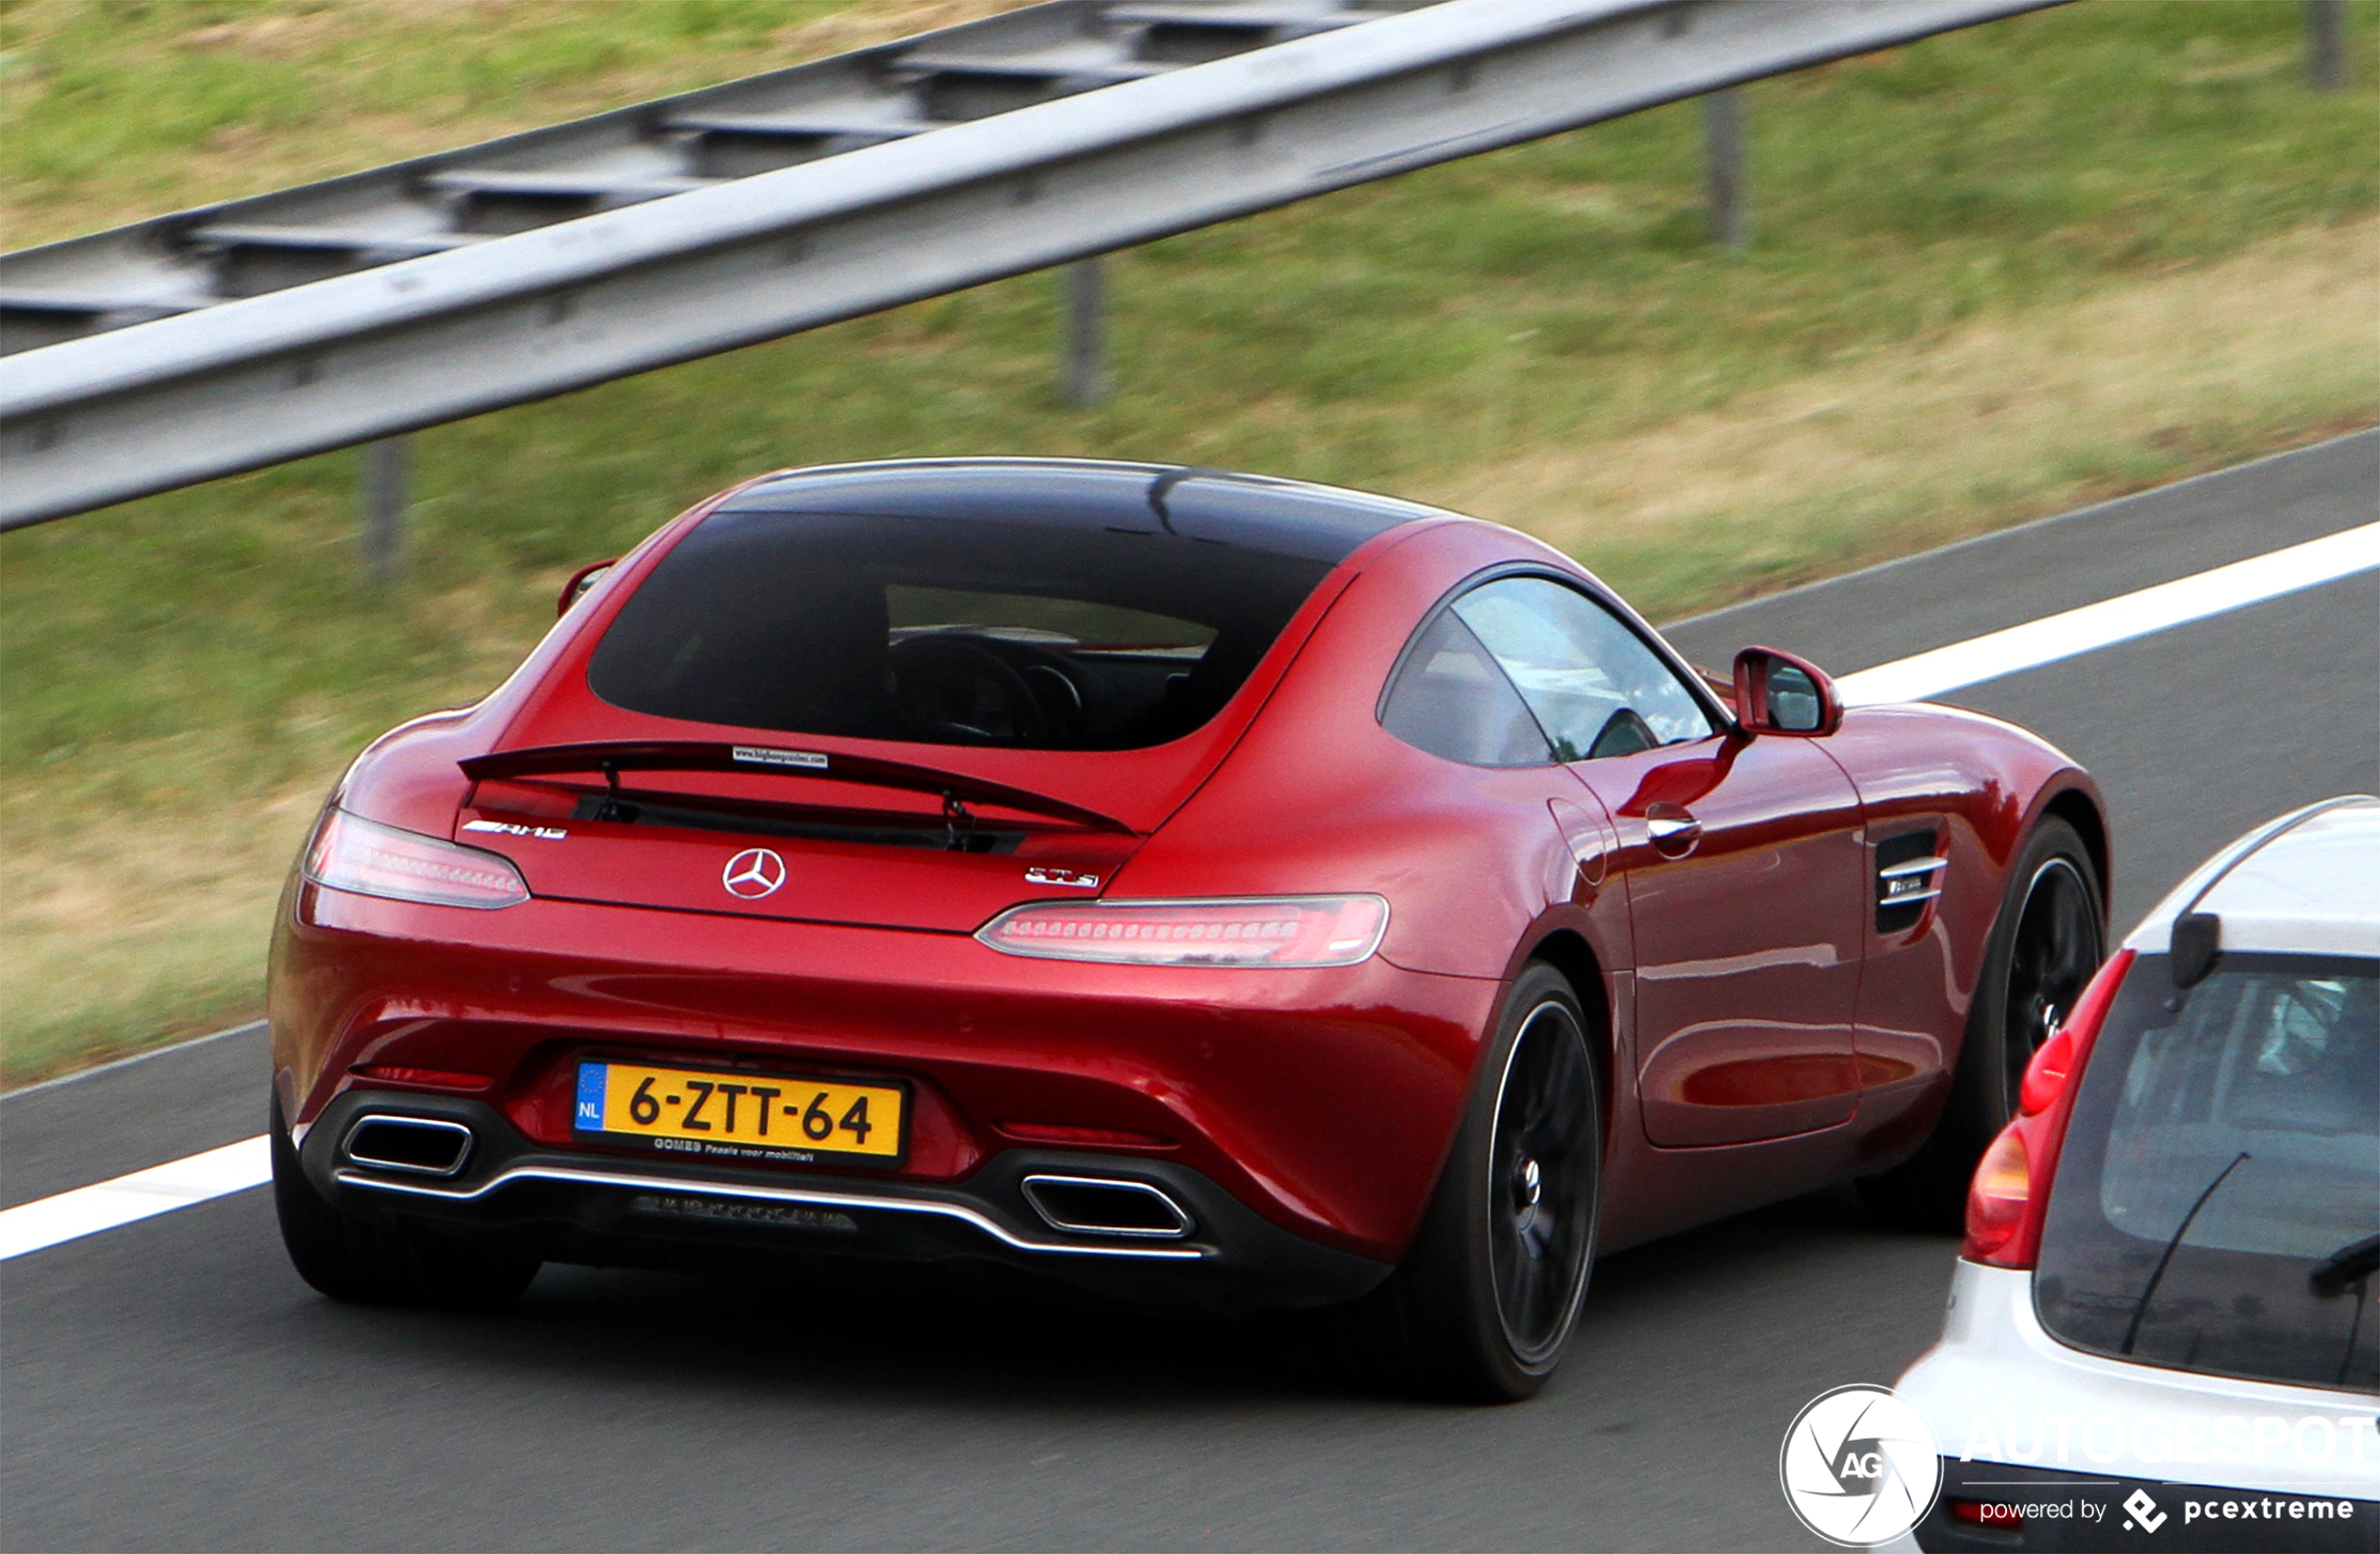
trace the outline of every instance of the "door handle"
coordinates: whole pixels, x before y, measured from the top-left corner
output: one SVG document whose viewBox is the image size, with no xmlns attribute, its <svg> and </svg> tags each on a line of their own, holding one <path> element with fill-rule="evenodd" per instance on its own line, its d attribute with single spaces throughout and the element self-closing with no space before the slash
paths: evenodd
<svg viewBox="0 0 2380 1554">
<path fill-rule="evenodd" d="M 1702 823 L 1683 807 L 1672 805 L 1656 805 L 1649 809 L 1646 818 L 1647 832 L 1656 847 L 1666 853 L 1680 854 L 1691 850 L 1702 835 Z"/>
</svg>

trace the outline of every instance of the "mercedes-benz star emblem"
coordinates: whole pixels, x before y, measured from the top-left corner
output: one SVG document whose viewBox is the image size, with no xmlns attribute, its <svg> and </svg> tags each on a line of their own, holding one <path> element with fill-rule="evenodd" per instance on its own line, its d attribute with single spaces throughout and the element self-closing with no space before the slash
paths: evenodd
<svg viewBox="0 0 2380 1554">
<path fill-rule="evenodd" d="M 721 876 L 724 888 L 731 894 L 743 899 L 757 899 L 773 894 L 784 883 L 787 872 L 784 861 L 777 851 L 764 848 L 753 848 L 738 852 L 726 865 Z"/>
</svg>

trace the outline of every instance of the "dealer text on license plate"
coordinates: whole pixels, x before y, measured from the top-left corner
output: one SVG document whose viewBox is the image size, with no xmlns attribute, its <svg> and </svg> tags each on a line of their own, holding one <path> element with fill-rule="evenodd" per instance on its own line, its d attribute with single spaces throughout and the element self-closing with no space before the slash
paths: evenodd
<svg viewBox="0 0 2380 1554">
<path fill-rule="evenodd" d="M 575 1131 L 643 1137 L 667 1147 L 727 1146 L 743 1149 L 860 1157 L 888 1162 L 902 1159 L 906 1092 L 899 1087 L 742 1073 L 692 1071 L 613 1061 L 587 1060 L 579 1064 L 573 1115 Z"/>
</svg>

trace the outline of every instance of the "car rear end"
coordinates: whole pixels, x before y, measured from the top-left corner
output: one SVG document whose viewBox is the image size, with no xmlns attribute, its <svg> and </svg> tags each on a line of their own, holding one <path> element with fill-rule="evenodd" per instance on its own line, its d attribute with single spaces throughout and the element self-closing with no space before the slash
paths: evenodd
<svg viewBox="0 0 2380 1554">
<path fill-rule="evenodd" d="M 2173 894 L 2111 959 L 2027 1074 L 2021 1110 L 1979 1165 L 1942 1339 L 1904 1376 L 1899 1390 L 1928 1417 L 1943 1457 L 1943 1492 L 1915 1538 L 1926 1549 L 2107 1548 L 2374 1548 L 2380 1538 L 2380 1315 L 2370 1310 L 2380 1236 L 2380 801 L 2353 798 L 2287 816 L 2219 854 Z"/>
<path fill-rule="evenodd" d="M 555 1259 L 684 1266 L 724 1259 L 975 1261 L 1142 1295 L 1282 1305 L 1351 1298 L 1385 1274 L 1426 1196 L 1494 984 L 1402 970 L 1376 956 L 1386 901 L 1324 878 L 1275 895 L 1120 901 L 1131 858 L 1231 750 L 1350 575 L 1423 510 L 1297 487 L 1126 466 L 974 464 L 818 472 L 749 487 L 674 527 L 592 588 L 521 674 L 482 706 L 400 729 L 362 758 L 325 813 L 284 905 L 271 984 L 279 1103 L 309 1183 L 341 1209 L 507 1239 Z"/>
</svg>

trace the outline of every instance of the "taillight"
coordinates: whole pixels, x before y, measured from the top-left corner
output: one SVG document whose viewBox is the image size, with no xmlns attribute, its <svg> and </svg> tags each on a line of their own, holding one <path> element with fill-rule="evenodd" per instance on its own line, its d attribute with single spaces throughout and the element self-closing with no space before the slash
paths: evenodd
<svg viewBox="0 0 2380 1554">
<path fill-rule="evenodd" d="M 1971 1183 L 1966 1209 L 1966 1233 L 1961 1255 L 1974 1262 L 1999 1262 L 1997 1255 L 2020 1228 L 2029 1206 L 2030 1183 L 2030 1162 L 2021 1118 L 2009 1124 L 1994 1140 L 1981 1158 Z"/>
<path fill-rule="evenodd" d="M 310 881 L 334 889 L 411 902 L 488 910 L 509 907 L 530 898 L 523 878 L 510 861 L 496 853 L 388 826 L 335 808 L 327 811 L 307 851 L 302 872 Z"/>
<path fill-rule="evenodd" d="M 2071 1017 L 2033 1056 L 2021 1081 L 2018 1113 L 1985 1151 L 1970 1186 L 1962 1258 L 2001 1267 L 2030 1268 L 2035 1264 L 2050 1188 L 2076 1089 L 2073 1080 L 2082 1073 L 2106 1013 L 2133 960 L 2135 952 L 2123 950 L 2102 966 L 2080 996 Z"/>
<path fill-rule="evenodd" d="M 1098 901 L 1026 906 L 1003 913 L 977 932 L 977 940 L 1004 954 L 1045 958 L 1168 966 L 1309 968 L 1352 965 L 1375 953 L 1388 924 L 1389 905 L 1381 896 L 1366 895 L 1161 901 Z"/>
</svg>

